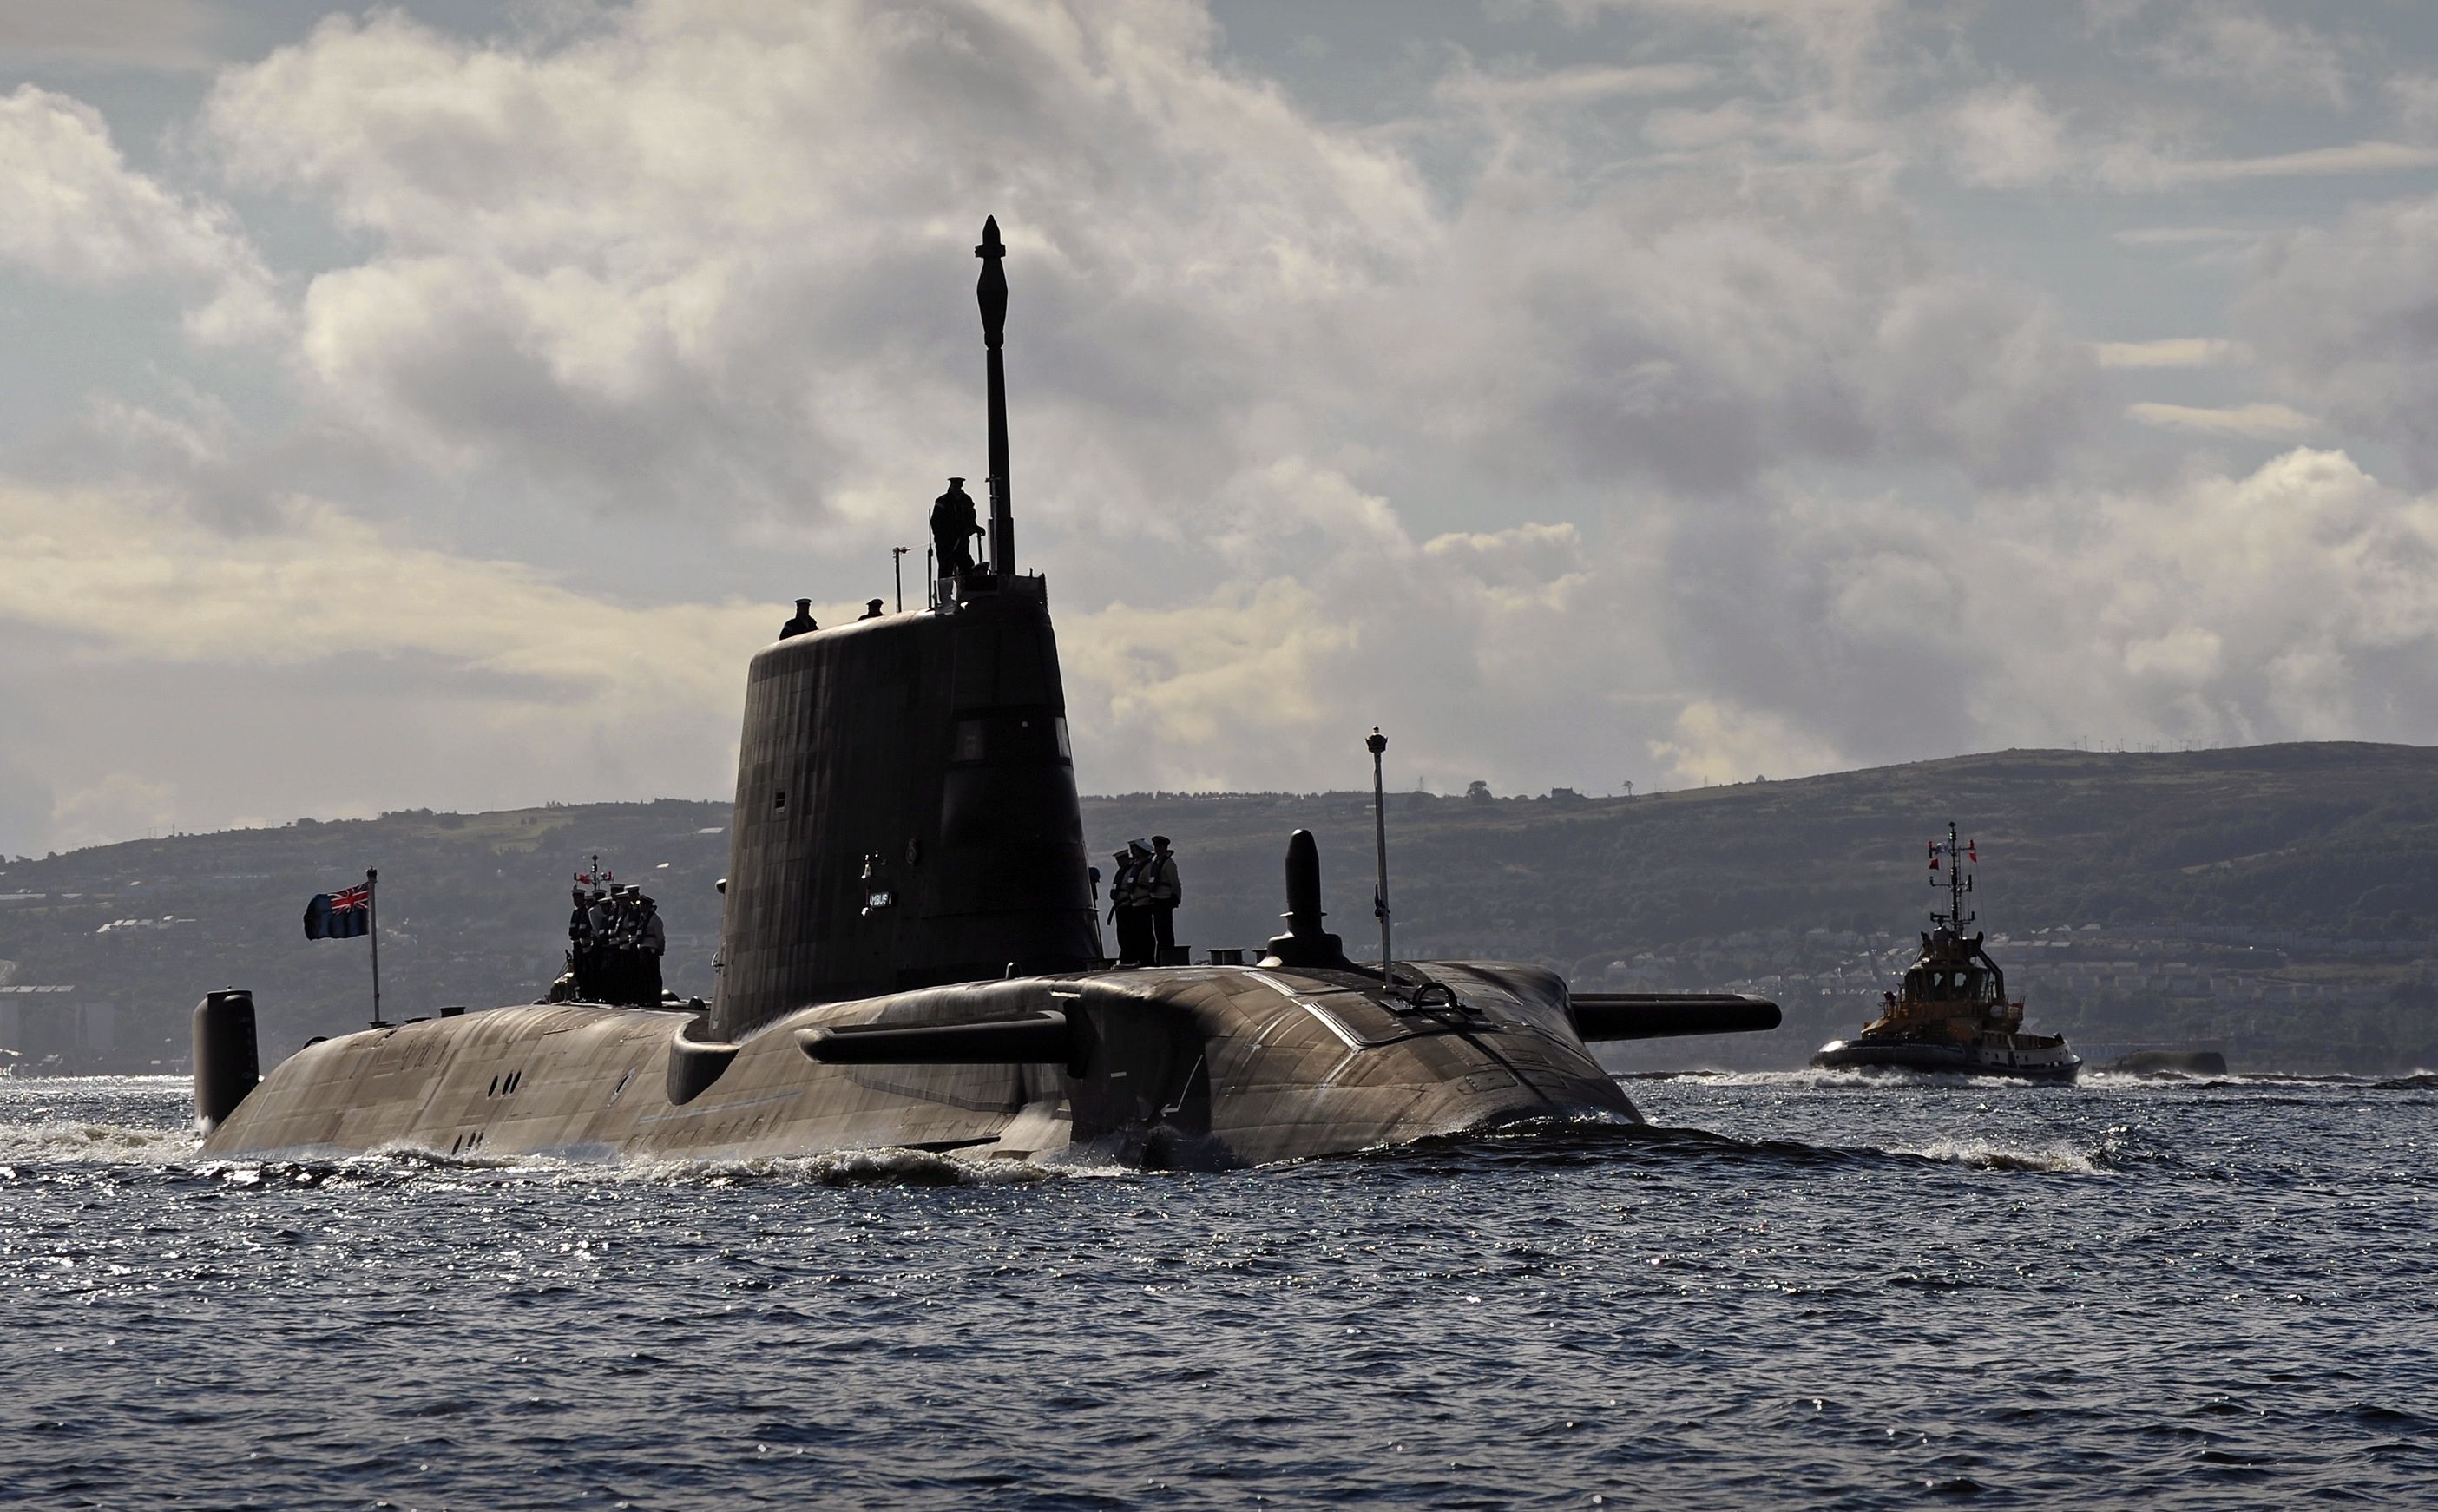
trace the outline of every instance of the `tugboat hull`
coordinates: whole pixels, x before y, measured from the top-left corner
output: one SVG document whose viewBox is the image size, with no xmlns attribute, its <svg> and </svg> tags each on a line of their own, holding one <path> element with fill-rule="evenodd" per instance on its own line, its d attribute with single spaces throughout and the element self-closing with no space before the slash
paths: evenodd
<svg viewBox="0 0 2438 1512">
<path fill-rule="evenodd" d="M 2082 1062 L 2061 1046 L 2003 1048 L 1859 1039 L 1833 1041 L 1811 1057 L 1811 1067 L 1832 1069 L 1880 1069 L 2000 1078 L 2049 1083 L 2071 1083 L 2077 1079 Z"/>
</svg>

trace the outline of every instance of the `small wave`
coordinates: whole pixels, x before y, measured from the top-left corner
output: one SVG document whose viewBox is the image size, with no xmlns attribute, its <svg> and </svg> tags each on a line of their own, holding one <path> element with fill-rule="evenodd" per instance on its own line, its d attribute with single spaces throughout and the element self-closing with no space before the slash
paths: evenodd
<svg viewBox="0 0 2438 1512">
<path fill-rule="evenodd" d="M 1976 1169 L 2100 1175 L 2110 1169 L 2093 1154 L 2066 1143 L 2037 1149 L 2015 1148 L 1989 1141 L 1942 1139 L 1921 1148 L 1888 1152 Z"/>
<path fill-rule="evenodd" d="M 207 1162 L 199 1171 L 237 1189 L 332 1184 L 360 1187 L 489 1177 L 559 1185 L 599 1183 L 687 1186 L 956 1187 L 1018 1185 L 1072 1176 L 1139 1174 L 1112 1168 L 1009 1159 L 967 1159 L 952 1153 L 889 1148 L 768 1157 L 638 1157 L 594 1160 L 553 1154 L 449 1155 L 413 1147 L 393 1146 L 358 1155 Z"/>
<path fill-rule="evenodd" d="M 2373 1087 L 2383 1090 L 2416 1090 L 2438 1089 L 2438 1072 L 2417 1070 L 2408 1075 L 2382 1080 L 2372 1083 Z"/>
<path fill-rule="evenodd" d="M 602 1167 L 553 1161 L 547 1169 L 570 1174 L 592 1175 L 622 1182 L 725 1185 L 760 1184 L 834 1187 L 951 1187 L 1023 1185 L 1063 1176 L 1122 1173 L 1100 1167 L 1073 1167 L 1008 1158 L 973 1159 L 947 1152 L 888 1148 L 798 1155 L 723 1159 L 714 1158 L 627 1159 Z M 519 1169 L 543 1169 L 528 1164 Z"/>
<path fill-rule="evenodd" d="M 1708 1086 L 1794 1090 L 1928 1088 L 2055 1092 L 2058 1084 L 2033 1081 L 2015 1077 L 1972 1075 L 1957 1072 L 1910 1070 L 1891 1067 L 1853 1068 L 1806 1067 L 1773 1071 L 1730 1071 L 1701 1069 L 1619 1073 L 1612 1078 L 1618 1081 L 1685 1081 Z"/>
<path fill-rule="evenodd" d="M 66 1119 L 26 1124 L 0 1124 L 0 1162 L 28 1166 L 60 1164 L 168 1165 L 189 1157 L 200 1142 L 199 1136 L 187 1130 Z"/>
<path fill-rule="evenodd" d="M 1882 1162 L 1931 1162 L 1979 1170 L 2084 1175 L 2110 1174 L 2114 1152 L 2112 1138 L 2094 1150 L 2067 1143 L 2032 1147 L 1972 1139 L 1943 1139 L 1917 1148 L 1815 1144 L 1793 1139 L 1746 1139 L 1693 1127 L 1628 1123 L 1585 1118 L 1539 1120 L 1449 1134 L 1289 1165 L 1318 1169 L 1351 1160 L 1429 1173 L 1455 1173 L 1517 1164 L 1567 1164 L 1651 1157 L 1778 1168 Z"/>
</svg>

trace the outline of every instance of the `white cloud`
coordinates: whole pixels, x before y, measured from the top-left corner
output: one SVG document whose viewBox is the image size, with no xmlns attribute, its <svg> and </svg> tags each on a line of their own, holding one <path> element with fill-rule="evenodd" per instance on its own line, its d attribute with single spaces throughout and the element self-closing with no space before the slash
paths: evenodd
<svg viewBox="0 0 2438 1512">
<path fill-rule="evenodd" d="M 2402 133 L 2412 140 L 2426 142 L 2438 136 L 2438 76 L 2427 73 L 2400 73 L 2386 79 L 2384 87 L 2392 110 Z"/>
<path fill-rule="evenodd" d="M 2241 343 L 2219 338 L 2170 338 L 2138 342 L 2105 342 L 2096 343 L 2097 358 L 2102 367 L 2123 369 L 2198 368 L 2237 364 L 2249 360 L 2249 353 Z"/>
<path fill-rule="evenodd" d="M 2203 407 L 2157 402 L 2137 402 L 2127 407 L 2127 416 L 2146 425 L 2192 431 L 2270 440 L 2292 439 L 2316 428 L 2314 420 L 2279 402 L 2257 401 L 2235 406 Z"/>
<path fill-rule="evenodd" d="M 2045 183 L 2066 171 L 2070 162 L 2062 120 L 2047 108 L 2038 90 L 2028 84 L 1977 92 L 1958 101 L 1949 113 L 1948 149 L 1964 182 L 1982 187 L 2019 188 Z"/>
<path fill-rule="evenodd" d="M 1537 165 L 1564 148 L 1535 138 L 1444 208 L 1388 142 L 1304 116 L 1274 90 L 1219 67 L 1208 18 L 1183 3 L 1063 9 L 968 0 L 921 11 L 850 4 L 754 13 L 661 0 L 568 41 L 466 43 L 393 15 L 325 22 L 307 42 L 223 78 L 205 112 L 210 135 L 241 183 L 305 195 L 374 238 L 368 257 L 316 277 L 304 306 L 303 367 L 346 421 L 447 468 L 504 467 L 577 497 L 769 518 L 916 493 L 934 467 L 909 465 L 968 446 L 969 317 L 936 293 L 967 267 L 972 206 L 998 208 L 1016 252 L 1015 389 L 1023 432 L 1063 458 L 1062 477 L 1027 476 L 1032 517 L 1128 532 L 1126 501 L 1158 499 L 1175 473 L 1222 482 L 1340 438 L 1385 447 L 1433 410 L 1455 431 L 1519 432 L 1603 468 L 1651 466 L 1681 480 L 1730 480 L 1802 453 L 1947 459 L 1985 477 L 2035 471 L 2079 423 L 2071 393 L 2087 360 L 2024 289 L 1940 267 L 1874 169 L 1809 184 L 1620 185 L 1589 195 Z M 1708 65 L 1650 64 L 1474 81 L 1568 99 L 1692 83 Z"/>
<path fill-rule="evenodd" d="M 2176 685 L 2203 685 L 2218 674 L 2223 665 L 2223 639 L 2214 631 L 2192 625 L 2179 625 L 2157 636 L 2135 641 L 2127 645 L 2123 663 L 2128 672 L 2138 677 L 2153 677 Z"/>
<path fill-rule="evenodd" d="M 198 301 L 186 314 L 189 332 L 208 340 L 263 335 L 280 323 L 269 273 L 228 209 L 206 200 L 177 195 L 127 165 L 99 113 L 82 102 L 26 84 L 0 99 L 0 259 L 57 284 L 94 287 L 156 279 L 188 289 Z"/>
<path fill-rule="evenodd" d="M 1687 777 L 1795 773 L 1808 760 L 1841 763 L 1931 751 L 2064 743 L 2076 737 L 2238 742 L 2332 738 L 2429 740 L 2438 724 L 2438 498 L 2402 493 L 2377 483 L 2341 452 L 2296 449 L 2239 477 L 2200 470 L 2164 486 L 2108 492 L 2043 491 L 1987 503 L 1954 530 L 1919 530 L 1880 501 L 1790 501 L 1772 518 L 1769 545 L 1747 564 L 1747 582 L 1792 591 L 1746 594 L 1746 612 L 1771 626 L 1778 657 L 1799 677 L 1776 680 L 1763 661 L 1712 673 L 1700 696 L 1754 719 L 1718 718 L 1730 742 L 1702 722 L 1661 738 L 1693 756 Z"/>
<path fill-rule="evenodd" d="M 103 660 L 271 665 L 425 655 L 467 671 L 533 680 L 541 693 L 676 700 L 686 708 L 725 708 L 735 696 L 741 654 L 767 640 L 769 610 L 738 603 L 627 608 L 573 592 L 524 564 L 468 559 L 407 544 L 324 501 L 298 499 L 282 504 L 276 528 L 229 536 L 202 525 L 173 504 L 142 495 L 91 491 L 70 494 L 0 484 L 0 619 L 23 629 L 67 634 Z"/>
<path fill-rule="evenodd" d="M 2159 62 L 2169 77 L 2238 91 L 2261 99 L 2303 101 L 2332 109 L 2344 107 L 2348 97 L 2345 70 L 2337 45 L 2306 26 L 2282 26 L 2261 15 L 2214 5 L 2198 9 L 2158 49 Z"/>
<path fill-rule="evenodd" d="M 508 466 L 595 498 L 770 515 L 871 490 L 905 495 L 969 436 L 971 315 L 939 294 L 970 275 L 975 222 L 994 209 L 1009 235 L 1016 296 L 1012 359 L 1029 436 L 1043 436 L 1062 405 L 1110 406 L 1133 423 L 1104 428 L 1083 471 L 1133 468 L 1214 443 L 1292 362 L 1280 344 L 1316 343 L 1328 303 L 1428 254 L 1437 231 L 1418 175 L 1397 153 L 1305 120 L 1275 90 L 1220 71 L 1207 17 L 1179 3 L 1069 10 L 977 0 L 923 9 L 847 4 L 754 12 L 668 0 L 616 14 L 606 28 L 564 41 L 465 43 L 392 14 L 324 23 L 308 42 L 222 78 L 204 113 L 209 133 L 240 183 L 306 195 L 374 238 L 370 256 L 317 277 L 305 307 L 304 357 L 332 405 L 422 456 Z"/>
<path fill-rule="evenodd" d="M 2174 158 L 2141 146 L 2126 146 L 2103 156 L 2100 167 L 2102 179 L 2115 187 L 2133 190 L 2173 188 L 2291 177 L 2339 177 L 2399 172 L 2438 167 L 2438 148 L 2373 140 L 2338 146 L 2240 158 Z"/>
<path fill-rule="evenodd" d="M 1781 778 L 1812 774 L 1848 765 L 1848 759 L 1836 749 L 1770 712 L 1741 709 L 1705 698 L 1687 704 L 1678 715 L 1670 737 L 1648 742 L 1651 757 L 1664 764 L 1677 783 L 1687 786 L 1766 779 L 1774 769 Z"/>
<path fill-rule="evenodd" d="M 1702 63 L 1616 65 L 1590 64 L 1534 73 L 1485 72 L 1467 66 L 1442 79 L 1435 88 L 1436 97 L 1449 102 L 1496 108 L 1547 108 L 1579 107 L 1611 99 L 1681 94 L 1702 89 L 1717 81 L 1717 69 Z"/>
<path fill-rule="evenodd" d="M 2261 233 L 2234 228 L 2207 226 L 2154 226 L 2135 228 L 2114 233 L 2111 238 L 2122 245 L 2140 247 L 2207 247 L 2250 243 L 2258 240 Z"/>
</svg>

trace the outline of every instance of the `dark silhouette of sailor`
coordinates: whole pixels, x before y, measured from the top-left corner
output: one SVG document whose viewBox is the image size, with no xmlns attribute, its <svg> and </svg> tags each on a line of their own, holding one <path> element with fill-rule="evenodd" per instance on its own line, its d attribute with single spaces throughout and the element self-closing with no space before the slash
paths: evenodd
<svg viewBox="0 0 2438 1512">
<path fill-rule="evenodd" d="M 809 611 L 810 600 L 806 598 L 799 598 L 795 602 L 797 611 L 795 616 L 784 624 L 780 635 L 781 640 L 820 629 L 818 624 Z"/>
<path fill-rule="evenodd" d="M 632 893 L 635 911 L 634 940 L 636 977 L 633 997 L 638 1006 L 656 1006 L 662 1002 L 664 992 L 662 964 L 666 946 L 664 926 L 658 913 L 655 900 L 636 889 Z"/>
<path fill-rule="evenodd" d="M 858 618 L 861 620 L 872 620 L 883 617 L 883 600 L 876 598 L 867 600 L 865 612 Z"/>
<path fill-rule="evenodd" d="M 929 519 L 939 578 L 961 578 L 975 571 L 970 541 L 984 533 L 978 521 L 976 501 L 963 489 L 963 478 L 951 477 L 946 491 L 936 500 Z"/>
<path fill-rule="evenodd" d="M 1121 853 L 1122 872 L 1111 888 L 1112 913 L 1119 938 L 1119 958 L 1122 965 L 1157 965 L 1151 896 L 1154 853 L 1142 839 L 1135 839 Z"/>
<path fill-rule="evenodd" d="M 1181 882 L 1169 837 L 1164 835 L 1152 835 L 1154 853 L 1141 871 L 1140 881 L 1153 932 L 1154 964 L 1164 964 L 1175 946 L 1173 915 L 1181 899 Z"/>
</svg>

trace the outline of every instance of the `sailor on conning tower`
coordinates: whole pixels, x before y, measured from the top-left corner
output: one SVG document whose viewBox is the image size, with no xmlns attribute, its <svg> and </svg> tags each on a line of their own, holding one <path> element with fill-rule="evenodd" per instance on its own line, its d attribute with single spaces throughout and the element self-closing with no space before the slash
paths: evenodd
<svg viewBox="0 0 2438 1512">
<path fill-rule="evenodd" d="M 933 537 L 938 575 L 941 579 L 962 579 L 976 570 L 970 541 L 985 533 L 978 522 L 976 502 L 963 488 L 963 478 L 950 477 L 947 490 L 935 501 L 929 519 L 929 527 Z"/>
</svg>

